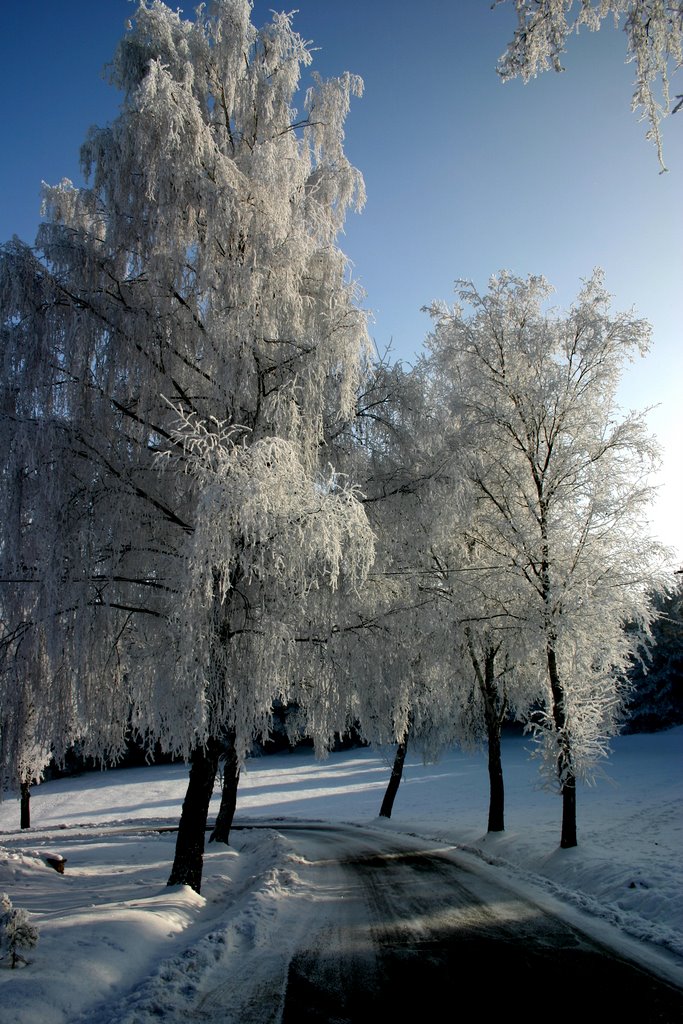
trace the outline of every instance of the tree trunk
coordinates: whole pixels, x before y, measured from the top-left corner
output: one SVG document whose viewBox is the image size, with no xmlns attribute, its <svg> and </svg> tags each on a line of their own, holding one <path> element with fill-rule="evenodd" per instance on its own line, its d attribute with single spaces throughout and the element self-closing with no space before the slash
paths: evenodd
<svg viewBox="0 0 683 1024">
<path fill-rule="evenodd" d="M 230 738 L 228 747 L 223 766 L 223 780 L 221 802 L 215 825 L 208 842 L 218 841 L 229 845 L 229 838 L 235 812 L 240 771 L 233 738 Z"/>
<path fill-rule="evenodd" d="M 576 814 L 576 778 L 573 774 L 565 781 L 561 791 L 563 805 L 561 839 L 560 845 L 563 849 L 577 847 Z"/>
<path fill-rule="evenodd" d="M 501 754 L 501 722 L 496 718 L 492 718 L 487 722 L 488 740 L 488 766 L 490 794 L 487 832 L 504 832 L 504 784 Z"/>
<path fill-rule="evenodd" d="M 221 742 L 210 737 L 205 746 L 197 747 L 192 755 L 188 786 L 180 819 L 173 866 L 167 885 L 187 884 L 199 894 L 201 887 L 205 834 L 209 807 L 220 754 L 223 748 Z"/>
<path fill-rule="evenodd" d="M 499 647 L 490 642 L 484 641 L 484 673 L 475 648 L 472 633 L 468 626 L 465 631 L 467 639 L 468 649 L 482 697 L 487 736 L 489 787 L 488 832 L 504 832 L 504 784 L 501 751 L 501 737 L 502 725 L 507 712 L 507 698 L 504 687 L 502 697 L 495 672 L 495 663 Z"/>
<path fill-rule="evenodd" d="M 402 776 L 405 758 L 407 750 L 409 730 L 406 730 L 403 740 L 399 743 L 397 748 L 390 778 L 382 803 L 379 816 L 389 818 L 391 817 L 394 801 L 398 791 Z"/>
<path fill-rule="evenodd" d="M 549 644 L 547 651 L 548 668 L 552 694 L 552 703 L 553 721 L 559 737 L 560 751 L 558 757 L 558 774 L 561 784 L 562 805 L 561 848 L 569 848 L 577 846 L 576 810 L 576 778 L 573 766 L 571 744 L 566 732 L 566 718 L 564 706 L 564 693 L 558 671 L 555 651 L 553 645 Z"/>
<path fill-rule="evenodd" d="M 30 828 L 30 782 L 26 781 L 22 781 L 20 785 L 20 826 L 22 830 Z"/>
<path fill-rule="evenodd" d="M 496 647 L 489 645 L 485 653 L 484 694 L 485 715 L 487 730 L 489 788 L 490 792 L 488 822 L 488 832 L 497 832 L 504 831 L 504 785 L 501 752 L 501 738 L 502 724 L 507 710 L 507 698 L 500 695 L 495 674 Z"/>
</svg>

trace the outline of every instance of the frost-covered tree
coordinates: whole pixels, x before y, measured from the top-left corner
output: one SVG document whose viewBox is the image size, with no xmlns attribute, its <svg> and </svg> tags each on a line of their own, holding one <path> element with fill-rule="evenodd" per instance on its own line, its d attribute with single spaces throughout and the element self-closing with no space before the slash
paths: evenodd
<svg viewBox="0 0 683 1024">
<path fill-rule="evenodd" d="M 332 469 L 334 432 L 350 417 L 366 367 L 367 330 L 347 261 L 335 242 L 349 208 L 363 205 L 363 180 L 344 155 L 343 128 L 351 97 L 362 84 L 349 74 L 327 82 L 314 75 L 300 114 L 293 106 L 311 52 L 283 14 L 258 31 L 251 23 L 248 0 L 217 0 L 188 20 L 159 2 L 141 3 L 115 56 L 110 75 L 123 94 L 120 114 L 109 127 L 92 130 L 81 152 L 87 187 L 47 186 L 36 252 L 15 240 L 3 249 L 0 267 L 3 360 L 14 369 L 3 397 L 3 452 L 9 452 L 8 479 L 29 478 L 35 491 L 20 548 L 8 538 L 2 547 L 2 578 L 24 588 L 26 613 L 11 624 L 7 649 L 35 696 L 36 734 L 60 752 L 76 733 L 88 754 L 115 758 L 131 729 L 193 759 L 172 880 L 199 887 L 206 815 L 218 758 L 227 744 L 241 761 L 254 739 L 267 735 L 273 699 L 306 699 L 321 722 L 320 735 L 333 731 L 334 689 L 321 685 L 298 693 L 301 619 L 316 594 L 355 588 L 373 561 L 373 534 L 352 485 Z"/>
<path fill-rule="evenodd" d="M 381 615 L 367 616 L 375 631 L 359 639 L 359 644 L 376 642 L 365 671 L 358 673 L 363 685 L 357 702 L 364 735 L 374 743 L 397 743 L 393 767 L 380 815 L 390 817 L 409 744 L 427 760 L 436 760 L 444 748 L 456 742 L 467 749 L 486 743 L 489 752 L 491 789 L 489 830 L 503 829 L 504 813 L 500 740 L 503 721 L 508 713 L 521 714 L 539 700 L 538 670 L 515 671 L 511 651 L 519 657 L 524 647 L 524 628 L 517 590 L 505 590 L 487 551 L 478 552 L 469 533 L 470 520 L 477 515 L 476 503 L 468 492 L 465 469 L 458 459 L 463 440 L 448 410 L 449 393 L 436 359 L 424 358 L 410 371 L 393 366 L 366 396 L 362 443 L 354 449 L 366 463 L 365 500 L 378 537 L 377 557 L 366 599 L 377 589 L 383 600 Z"/>
<path fill-rule="evenodd" d="M 561 59 L 569 35 L 584 26 L 591 31 L 599 30 L 604 20 L 610 18 L 616 27 L 622 27 L 627 37 L 627 60 L 635 64 L 636 72 L 632 109 L 641 111 L 640 117 L 648 122 L 647 136 L 656 146 L 661 167 L 665 170 L 660 127 L 661 119 L 671 112 L 670 77 L 683 64 L 683 2 L 679 0 L 513 0 L 519 22 L 513 37 L 499 63 L 499 73 L 504 81 L 520 76 L 526 82 L 540 71 L 552 68 L 557 71 L 563 71 Z M 683 98 L 676 97 L 679 101 L 673 108 L 674 112 L 680 108 Z M 495 0 L 499 4 L 506 0 Z"/>
<path fill-rule="evenodd" d="M 21 828 L 30 827 L 30 785 L 38 779 L 51 758 L 51 725 L 48 716 L 39 712 L 41 683 L 45 666 L 43 641 L 35 627 L 40 591 L 33 585 L 27 585 L 46 537 L 35 526 L 35 515 L 38 504 L 38 481 L 46 482 L 41 440 L 21 431 L 19 424 L 23 417 L 35 422 L 35 411 L 30 402 L 23 409 L 19 397 L 24 351 L 12 352 L 4 344 L 0 350 L 3 357 L 1 390 L 3 398 L 0 420 L 7 446 L 0 469 L 0 504 L 3 527 L 0 536 L 0 696 L 0 800 L 4 790 L 19 788 L 21 795 Z"/>
<path fill-rule="evenodd" d="M 450 736 L 466 748 L 487 747 L 489 786 L 488 832 L 503 831 L 505 826 L 504 786 L 501 743 L 503 725 L 508 718 L 522 719 L 543 696 L 538 667 L 527 639 L 526 614 L 518 588 L 511 587 L 500 572 L 501 564 L 486 547 L 473 543 L 470 531 L 472 510 L 455 501 L 453 490 L 444 495 L 432 521 L 428 569 L 423 576 L 422 589 L 430 594 L 437 603 L 434 642 L 440 651 L 439 671 L 444 675 L 442 699 L 447 701 L 451 717 Z M 457 454 L 451 472 L 458 473 Z"/>
<path fill-rule="evenodd" d="M 19 962 L 29 963 L 18 950 L 34 948 L 38 942 L 39 934 L 38 928 L 30 923 L 27 912 L 20 908 L 14 908 L 7 893 L 1 893 L 0 898 L 0 960 L 9 957 L 11 967 L 15 968 Z"/>
<path fill-rule="evenodd" d="M 442 397 L 429 360 L 421 360 L 411 372 L 399 366 L 381 368 L 359 410 L 361 442 L 353 448 L 358 460 L 355 476 L 362 475 L 366 506 L 377 535 L 377 556 L 369 585 L 363 592 L 365 628 L 358 631 L 342 661 L 358 679 L 356 707 L 363 736 L 377 745 L 397 744 L 393 765 L 379 816 L 391 817 L 409 745 L 427 760 L 437 760 L 443 749 L 454 742 L 470 747 L 487 741 L 491 759 L 492 798 L 489 818 L 490 830 L 503 828 L 502 775 L 500 764 L 500 732 L 506 711 L 526 707 L 539 696 L 512 671 L 505 653 L 516 626 L 509 601 L 504 615 L 501 592 L 485 601 L 487 570 L 485 559 L 477 563 L 467 539 L 467 508 L 457 456 L 459 441 L 442 409 Z M 365 665 L 358 661 L 362 651 L 366 651 Z"/>
<path fill-rule="evenodd" d="M 431 309 L 436 325 L 428 343 L 443 380 L 443 398 L 461 443 L 459 458 L 477 513 L 469 522 L 470 543 L 497 567 L 496 592 L 516 594 L 516 611 L 525 610 L 523 658 L 544 666 L 545 699 L 530 723 L 542 747 L 547 777 L 557 780 L 563 799 L 561 846 L 576 845 L 576 780 L 590 776 L 606 752 L 608 736 L 617 729 L 623 702 L 623 673 L 649 630 L 652 611 L 647 591 L 661 575 L 663 550 L 648 534 L 647 513 L 652 492 L 647 479 L 657 459 L 657 445 L 648 434 L 643 413 L 621 414 L 614 396 L 625 362 L 648 348 L 649 326 L 630 313 L 612 314 L 599 271 L 585 283 L 574 306 L 564 317 L 543 308 L 551 290 L 542 277 L 521 279 L 504 272 L 490 281 L 488 293 L 481 295 L 471 283 L 458 282 L 459 304 L 451 308 L 437 303 Z M 636 626 L 627 633 L 626 621 Z"/>
<path fill-rule="evenodd" d="M 442 453 L 428 429 L 433 418 L 421 376 L 398 363 L 379 361 L 358 399 L 355 415 L 340 430 L 335 443 L 344 471 L 360 482 L 363 505 L 376 537 L 376 560 L 362 593 L 331 616 L 319 615 L 312 625 L 311 658 L 316 651 L 335 669 L 338 691 L 344 695 L 347 721 L 353 724 L 365 740 L 383 748 L 398 744 L 399 756 L 405 755 L 409 733 L 411 746 L 431 760 L 449 740 L 453 717 L 440 689 L 444 675 L 438 670 L 440 649 L 434 645 L 434 599 L 420 588 L 426 540 L 425 498 L 440 471 Z M 317 720 L 309 718 L 301 728 L 309 735 L 316 733 Z M 381 814 L 390 815 L 389 800 L 385 800 Z M 395 771 L 392 777 L 397 790 L 401 772 Z"/>
</svg>

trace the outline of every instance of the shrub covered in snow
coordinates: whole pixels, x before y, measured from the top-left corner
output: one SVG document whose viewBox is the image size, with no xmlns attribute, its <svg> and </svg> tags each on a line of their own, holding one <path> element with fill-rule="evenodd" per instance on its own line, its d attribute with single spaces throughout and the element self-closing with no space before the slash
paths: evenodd
<svg viewBox="0 0 683 1024">
<path fill-rule="evenodd" d="M 18 952 L 19 948 L 32 949 L 37 943 L 39 934 L 37 928 L 29 922 L 26 910 L 14 908 L 8 894 L 3 892 L 0 896 L 0 960 L 9 957 L 12 969 L 20 962 L 27 963 L 26 959 Z"/>
</svg>

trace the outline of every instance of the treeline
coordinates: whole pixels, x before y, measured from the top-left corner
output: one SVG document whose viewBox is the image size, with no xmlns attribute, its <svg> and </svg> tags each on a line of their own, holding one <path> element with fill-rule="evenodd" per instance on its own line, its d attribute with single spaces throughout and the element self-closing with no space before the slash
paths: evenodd
<svg viewBox="0 0 683 1024">
<path fill-rule="evenodd" d="M 657 592 L 651 596 L 657 615 L 652 626 L 652 638 L 643 660 L 635 662 L 629 670 L 628 679 L 630 690 L 626 705 L 624 732 L 654 732 L 677 725 L 683 724 L 683 581 L 667 592 Z"/>
</svg>

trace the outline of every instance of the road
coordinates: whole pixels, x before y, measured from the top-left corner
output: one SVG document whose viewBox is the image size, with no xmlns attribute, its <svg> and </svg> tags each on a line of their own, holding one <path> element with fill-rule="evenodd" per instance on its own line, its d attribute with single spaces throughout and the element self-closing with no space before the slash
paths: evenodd
<svg viewBox="0 0 683 1024">
<path fill-rule="evenodd" d="M 418 1021 L 456 1019 L 463 1014 L 541 1016 L 553 1024 L 590 1022 L 621 1017 L 642 1023 L 683 1021 L 683 992 L 651 976 L 576 929 L 491 881 L 490 875 L 467 869 L 433 845 L 341 826 L 282 828 L 293 845 L 298 881 L 310 904 L 306 927 L 288 963 L 283 1000 L 273 1017 L 264 1009 L 262 1020 L 279 1019 L 284 1024 L 337 1024 L 392 1021 L 416 1014 Z"/>
<path fill-rule="evenodd" d="M 557 915 L 547 910 L 553 903 L 542 897 L 543 907 L 502 884 L 499 871 L 444 846 L 382 829 L 279 821 L 263 823 L 265 842 L 283 843 L 266 876 L 244 876 L 227 913 L 223 896 L 207 905 L 209 931 L 162 965 L 150 978 L 88 1020 L 113 1024 L 141 1024 L 139 1006 L 155 1006 L 167 1024 L 316 1024 L 393 1024 L 408 1017 L 408 1024 L 479 1017 L 486 1021 L 511 1014 L 554 1024 L 587 1024 L 624 1019 L 642 1024 L 683 1024 L 683 971 L 673 965 L 668 977 L 682 979 L 677 989 L 597 940 L 595 922 L 560 904 Z M 107 835 L 165 833 L 166 826 L 96 826 Z M 669 963 L 665 953 L 651 955 L 650 963 Z"/>
</svg>

